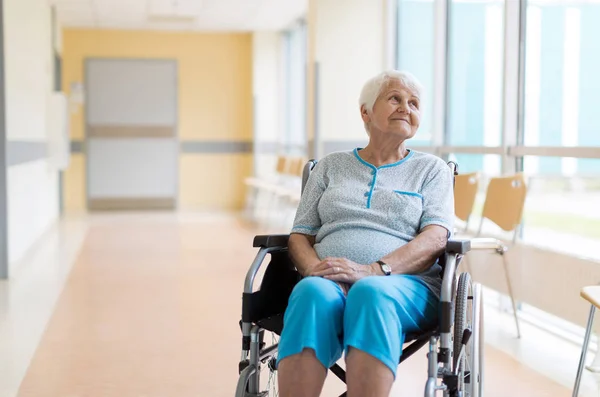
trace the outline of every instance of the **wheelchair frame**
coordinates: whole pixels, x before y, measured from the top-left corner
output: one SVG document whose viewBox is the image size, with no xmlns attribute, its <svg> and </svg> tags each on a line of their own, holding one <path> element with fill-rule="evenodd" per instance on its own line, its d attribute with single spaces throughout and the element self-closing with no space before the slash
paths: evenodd
<svg viewBox="0 0 600 397">
<path fill-rule="evenodd" d="M 437 328 L 417 335 L 407 335 L 408 346 L 403 348 L 399 364 L 406 360 L 429 342 L 428 356 L 428 376 L 424 392 L 424 397 L 433 397 L 439 391 L 443 392 L 444 397 L 478 397 L 482 396 L 483 371 L 482 346 L 483 344 L 481 286 L 476 283 L 471 284 L 468 272 L 457 278 L 456 271 L 464 255 L 471 250 L 471 240 L 454 240 L 450 239 L 447 243 L 445 252 L 440 259 L 443 270 L 441 294 L 439 323 Z M 287 302 L 274 313 L 269 313 L 263 321 L 256 321 L 252 312 L 256 303 L 253 299 L 259 291 L 254 293 L 254 282 L 258 272 L 267 255 L 287 254 L 288 239 L 290 235 L 259 235 L 254 238 L 253 247 L 260 248 L 246 275 L 242 303 L 242 318 L 240 322 L 242 333 L 242 352 L 239 367 L 240 376 L 236 390 L 236 397 L 266 397 L 269 393 L 260 391 L 260 375 L 261 365 L 266 363 L 274 372 L 278 344 L 266 347 L 263 340 L 264 330 L 268 330 L 280 335 L 282 327 L 282 318 Z M 454 324 L 456 307 L 461 307 L 466 312 L 467 299 L 471 299 L 473 329 L 456 330 Z M 328 369 L 346 384 L 346 372 L 337 363 Z M 305 165 L 302 181 L 302 191 L 316 160 L 311 160 Z M 465 358 L 466 346 L 472 338 L 470 372 L 465 367 Z M 457 167 L 455 163 L 449 162 L 453 174 L 457 175 Z M 461 302 L 456 306 L 457 289 L 461 291 Z M 455 352 L 455 347 L 461 347 L 460 352 Z M 465 395 L 466 386 L 469 393 Z M 459 319 L 463 323 L 467 319 Z M 340 397 L 346 396 L 345 391 Z"/>
</svg>

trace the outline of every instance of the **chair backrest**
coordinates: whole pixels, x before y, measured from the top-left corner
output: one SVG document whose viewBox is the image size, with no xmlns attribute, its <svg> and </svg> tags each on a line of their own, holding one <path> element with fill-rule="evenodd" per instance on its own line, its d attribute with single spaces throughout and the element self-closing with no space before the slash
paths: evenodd
<svg viewBox="0 0 600 397">
<path fill-rule="evenodd" d="M 293 157 L 290 162 L 289 169 L 288 167 L 287 173 L 288 175 L 296 177 L 301 175 L 302 169 L 305 163 L 305 159 L 301 157 Z"/>
<path fill-rule="evenodd" d="M 502 229 L 508 232 L 514 231 L 516 238 L 516 233 L 521 222 L 527 192 L 527 188 L 523 173 L 518 173 L 510 176 L 491 178 L 487 188 L 486 197 L 482 214 L 482 218 L 479 230 L 479 235 L 481 232 L 481 228 L 484 218 L 489 219 Z"/>
<path fill-rule="evenodd" d="M 277 174 L 281 174 L 285 173 L 287 165 L 287 157 L 282 155 L 279 155 L 277 158 L 276 170 Z"/>
<path fill-rule="evenodd" d="M 294 175 L 301 178 L 303 175 L 304 168 L 307 162 L 307 159 L 304 157 L 300 157 L 298 160 L 297 165 L 294 171 Z"/>
<path fill-rule="evenodd" d="M 469 173 L 455 176 L 454 203 L 455 201 L 455 216 L 463 221 L 467 222 L 473 210 L 479 184 L 479 175 L 476 171 L 472 173 Z"/>
</svg>

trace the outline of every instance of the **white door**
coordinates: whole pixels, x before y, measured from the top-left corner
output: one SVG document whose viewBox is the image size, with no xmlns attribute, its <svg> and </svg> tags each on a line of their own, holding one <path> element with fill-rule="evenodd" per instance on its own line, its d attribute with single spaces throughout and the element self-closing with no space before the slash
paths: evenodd
<svg viewBox="0 0 600 397">
<path fill-rule="evenodd" d="M 160 60 L 91 59 L 86 62 L 86 101 L 87 193 L 89 209 L 171 209 L 176 207 L 177 197 L 179 144 L 177 134 L 177 65 L 175 61 Z"/>
</svg>

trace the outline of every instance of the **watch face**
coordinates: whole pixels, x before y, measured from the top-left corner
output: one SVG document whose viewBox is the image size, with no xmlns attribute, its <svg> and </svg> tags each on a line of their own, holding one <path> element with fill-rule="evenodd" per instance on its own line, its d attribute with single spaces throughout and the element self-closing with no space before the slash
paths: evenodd
<svg viewBox="0 0 600 397">
<path fill-rule="evenodd" d="M 391 267 L 387 264 L 383 264 L 382 267 L 383 271 L 387 274 L 391 273 Z"/>
</svg>

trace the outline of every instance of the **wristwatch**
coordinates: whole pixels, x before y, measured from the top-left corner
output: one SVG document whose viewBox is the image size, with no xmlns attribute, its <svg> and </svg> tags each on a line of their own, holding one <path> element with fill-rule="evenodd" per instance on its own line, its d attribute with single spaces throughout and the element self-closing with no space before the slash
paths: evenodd
<svg viewBox="0 0 600 397">
<path fill-rule="evenodd" d="M 385 275 L 387 276 L 391 275 L 392 271 L 391 267 L 386 263 L 380 260 L 377 260 L 376 263 L 378 263 L 380 266 Z"/>
</svg>

